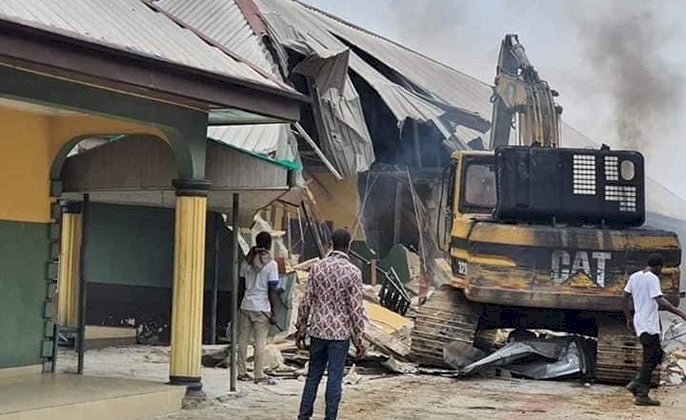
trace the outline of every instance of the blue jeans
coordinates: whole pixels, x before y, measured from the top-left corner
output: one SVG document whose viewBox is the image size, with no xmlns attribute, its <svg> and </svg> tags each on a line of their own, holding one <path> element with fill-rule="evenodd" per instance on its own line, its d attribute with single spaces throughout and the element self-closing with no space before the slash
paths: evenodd
<svg viewBox="0 0 686 420">
<path fill-rule="evenodd" d="M 312 418 L 314 405 L 317 395 L 317 391 L 325 370 L 329 370 L 325 397 L 326 403 L 325 420 L 333 420 L 337 419 L 338 409 L 342 394 L 342 384 L 346 359 L 350 344 L 350 340 L 327 340 L 311 337 L 309 351 L 310 356 L 308 374 L 305 384 L 299 411 L 298 419 L 305 420 Z"/>
</svg>

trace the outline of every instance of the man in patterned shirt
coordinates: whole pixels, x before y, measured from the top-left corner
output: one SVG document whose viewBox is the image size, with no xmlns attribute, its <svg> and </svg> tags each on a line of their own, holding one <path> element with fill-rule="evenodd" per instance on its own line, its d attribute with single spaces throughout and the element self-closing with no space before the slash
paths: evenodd
<svg viewBox="0 0 686 420">
<path fill-rule="evenodd" d="M 333 249 L 330 254 L 311 269 L 305 296 L 300 305 L 298 316 L 296 339 L 297 346 L 305 349 L 305 338 L 308 334 L 310 338 L 309 352 L 310 356 L 308 374 L 302 397 L 298 418 L 304 420 L 311 418 L 319 384 L 326 368 L 328 370 L 328 377 L 326 389 L 326 420 L 336 420 L 342 392 L 342 383 L 346 359 L 351 339 L 357 350 L 356 357 L 364 357 L 365 349 L 362 343 L 366 317 L 363 302 L 362 278 L 360 270 L 350 262 L 348 255 L 351 237 L 347 231 L 339 229 L 334 232 L 331 239 Z"/>
</svg>

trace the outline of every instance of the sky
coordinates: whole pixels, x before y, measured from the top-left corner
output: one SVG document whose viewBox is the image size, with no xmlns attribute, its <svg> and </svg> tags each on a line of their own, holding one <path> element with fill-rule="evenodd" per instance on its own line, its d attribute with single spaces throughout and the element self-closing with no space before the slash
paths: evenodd
<svg viewBox="0 0 686 420">
<path fill-rule="evenodd" d="M 646 156 L 648 175 L 685 198 L 686 184 L 681 166 L 686 158 L 686 101 L 684 97 L 686 58 L 683 48 L 686 32 L 680 23 L 686 20 L 686 2 L 662 0 L 645 1 L 633 0 L 539 0 L 517 1 L 495 0 L 303 0 L 308 3 L 400 43 L 488 83 L 493 80 L 500 42 L 506 33 L 517 33 L 532 63 L 553 88 L 560 92 L 559 102 L 564 108 L 563 119 L 598 143 L 605 142 L 617 148 L 638 149 Z"/>
</svg>

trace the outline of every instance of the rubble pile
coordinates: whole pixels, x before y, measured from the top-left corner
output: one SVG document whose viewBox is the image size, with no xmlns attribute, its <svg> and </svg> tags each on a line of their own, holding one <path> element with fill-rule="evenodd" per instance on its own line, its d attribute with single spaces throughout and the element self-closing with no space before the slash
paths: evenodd
<svg viewBox="0 0 686 420">
<path fill-rule="evenodd" d="M 364 304 L 368 319 L 366 330 L 363 338 L 368 350 L 364 360 L 355 360 L 355 349 L 351 346 L 348 363 L 349 367 L 346 378 L 346 384 L 353 385 L 360 383 L 364 375 L 375 374 L 379 375 L 416 373 L 416 366 L 409 361 L 411 333 L 414 321 L 382 306 L 379 301 L 381 285 L 364 285 Z M 293 283 L 286 298 L 290 304 L 287 324 L 283 330 L 272 337 L 271 342 L 266 349 L 265 373 L 273 377 L 283 379 L 296 379 L 307 375 L 309 357 L 307 350 L 299 349 L 295 344 L 295 326 L 299 304 L 306 292 L 310 269 L 318 262 L 320 258 L 315 258 L 293 265 L 286 261 L 286 271 L 292 274 Z M 228 368 L 229 347 L 212 346 L 205 349 L 202 359 L 203 366 L 214 368 Z M 253 360 L 252 348 L 250 345 L 247 356 L 248 370 Z"/>
<path fill-rule="evenodd" d="M 686 381 L 686 346 L 684 346 L 678 350 L 666 354 L 665 360 L 662 366 L 662 377 L 665 385 L 680 385 Z"/>
<path fill-rule="evenodd" d="M 662 384 L 676 386 L 686 382 L 686 322 L 675 322 L 665 330 L 663 338 L 663 348 L 665 352 L 665 358 L 662 365 Z"/>
</svg>

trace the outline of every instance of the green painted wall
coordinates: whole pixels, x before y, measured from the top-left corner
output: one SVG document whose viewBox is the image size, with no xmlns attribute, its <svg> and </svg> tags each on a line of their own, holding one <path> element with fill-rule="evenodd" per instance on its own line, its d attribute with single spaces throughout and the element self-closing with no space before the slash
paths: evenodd
<svg viewBox="0 0 686 420">
<path fill-rule="evenodd" d="M 0 335 L 0 368 L 31 365 L 41 363 L 41 344 L 44 325 L 43 310 L 47 290 L 46 267 L 48 260 L 48 224 L 0 221 Z"/>
<path fill-rule="evenodd" d="M 88 227 L 88 241 L 86 249 L 86 270 L 88 282 L 122 285 L 130 285 L 168 288 L 172 286 L 174 231 L 175 215 L 173 209 L 142 207 L 92 203 L 90 209 Z M 220 221 L 216 213 L 208 213 L 206 239 L 206 268 L 205 279 L 206 289 L 210 289 L 212 284 L 215 240 L 214 233 L 215 227 Z M 221 232 L 219 245 L 221 249 L 219 276 L 220 290 L 228 290 L 229 278 L 230 232 L 224 228 Z"/>
<path fill-rule="evenodd" d="M 156 287 L 171 287 L 172 277 L 174 211 L 170 209 L 112 205 L 93 203 L 90 207 L 87 230 L 88 234 L 86 250 L 86 278 L 91 282 L 126 285 L 140 285 Z"/>
</svg>

